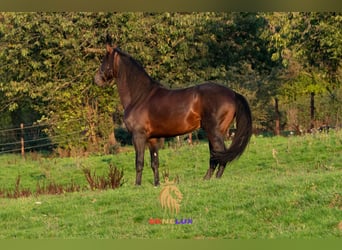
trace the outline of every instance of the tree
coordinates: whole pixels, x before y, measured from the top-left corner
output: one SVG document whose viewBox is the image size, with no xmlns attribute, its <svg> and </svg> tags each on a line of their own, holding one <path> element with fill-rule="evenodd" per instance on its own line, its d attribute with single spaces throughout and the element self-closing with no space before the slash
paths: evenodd
<svg viewBox="0 0 342 250">
<path fill-rule="evenodd" d="M 282 82 L 282 86 L 279 90 L 278 95 L 283 99 L 295 101 L 298 96 L 310 94 L 310 128 L 314 128 L 315 118 L 315 96 L 329 92 L 331 97 L 336 96 L 333 91 L 337 91 L 340 87 L 341 75 L 341 31 L 341 15 L 334 13 L 272 13 L 268 18 L 272 32 L 271 33 L 271 41 L 276 50 L 272 56 L 272 59 L 282 62 L 275 75 Z"/>
<path fill-rule="evenodd" d="M 49 124 L 48 134 L 62 147 L 69 147 L 82 142 L 86 148 L 88 142 L 95 144 L 94 134 L 105 137 L 109 137 L 108 132 L 103 134 L 103 131 L 111 131 L 100 127 L 111 125 L 111 116 L 106 117 L 94 115 L 97 108 L 98 114 L 112 112 L 116 98 L 97 98 L 97 96 L 106 95 L 106 91 L 101 90 L 92 83 L 94 70 L 99 64 L 98 55 L 87 52 L 87 48 L 96 46 L 102 38 L 102 34 L 96 34 L 96 30 L 88 28 L 92 26 L 100 26 L 104 14 L 80 13 L 2 13 L 0 35 L 2 41 L 0 58 L 6 64 L 0 69 L 2 77 L 0 85 L 2 94 L 7 97 L 4 101 L 8 110 L 13 111 L 22 109 L 27 106 L 41 117 L 40 121 Z M 82 134 L 86 136 L 81 139 Z"/>
<path fill-rule="evenodd" d="M 117 126 L 121 125 L 122 110 L 115 86 L 103 89 L 93 84 L 93 77 L 100 64 L 101 58 L 104 53 L 105 36 L 110 33 L 118 46 L 138 60 L 152 77 L 168 87 L 181 88 L 207 81 L 214 81 L 224 84 L 245 95 L 251 104 L 256 130 L 267 130 L 275 128 L 275 133 L 279 134 L 285 121 L 284 108 L 289 102 L 298 109 L 299 103 L 303 106 L 302 97 L 309 94 L 316 103 L 324 103 L 334 108 L 323 115 L 339 119 L 341 82 L 341 15 L 334 13 L 211 13 L 207 12 L 193 13 L 146 13 L 140 12 L 110 13 L 0 13 L 0 99 L 1 127 L 18 126 L 20 122 L 46 124 L 46 131 L 54 144 L 69 151 L 75 147 L 90 151 L 104 151 L 108 146 L 108 140 L 113 137 L 113 117 Z M 320 116 L 315 111 L 316 120 Z"/>
</svg>

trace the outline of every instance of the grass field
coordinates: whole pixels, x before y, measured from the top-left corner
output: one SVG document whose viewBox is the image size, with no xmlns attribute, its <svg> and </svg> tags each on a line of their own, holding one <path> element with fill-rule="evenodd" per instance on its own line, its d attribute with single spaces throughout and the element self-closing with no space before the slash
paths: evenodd
<svg viewBox="0 0 342 250">
<path fill-rule="evenodd" d="M 171 179 L 176 178 L 180 181 L 176 185 L 183 195 L 179 214 L 174 215 L 160 206 L 159 194 L 163 186 L 156 188 L 152 186 L 153 176 L 148 163 L 149 157 L 146 151 L 145 167 L 142 187 L 135 187 L 134 152 L 132 148 L 125 148 L 124 152 L 111 156 L 93 156 L 86 158 L 45 158 L 40 156 L 27 154 L 26 160 L 16 155 L 0 155 L 0 190 L 13 190 L 18 175 L 20 175 L 22 188 L 34 190 L 39 180 L 41 183 L 51 181 L 65 185 L 73 182 L 84 187 L 88 186 L 82 170 L 85 166 L 100 175 L 106 172 L 111 161 L 117 168 L 124 170 L 124 183 L 120 188 L 113 190 L 88 190 L 58 195 L 45 195 L 14 199 L 0 198 L 0 239 L 28 239 L 44 238 L 81 239 L 249 239 L 271 239 L 275 238 L 304 239 L 321 239 L 342 238 L 342 132 L 337 133 L 309 135 L 301 137 L 275 137 L 267 138 L 253 137 L 248 148 L 241 158 L 228 167 L 220 180 L 214 179 L 207 181 L 202 180 L 208 166 L 208 145 L 202 142 L 192 146 L 170 147 L 160 151 L 160 172 L 168 171 Z M 192 224 L 149 224 L 150 219 L 191 219 Z"/>
</svg>

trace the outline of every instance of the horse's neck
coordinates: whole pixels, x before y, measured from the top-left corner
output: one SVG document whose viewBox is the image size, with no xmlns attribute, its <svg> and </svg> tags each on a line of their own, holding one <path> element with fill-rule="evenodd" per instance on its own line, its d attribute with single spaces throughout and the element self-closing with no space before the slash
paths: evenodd
<svg viewBox="0 0 342 250">
<path fill-rule="evenodd" d="M 138 103 L 146 98 L 152 90 L 155 85 L 151 79 L 147 74 L 140 77 L 137 76 L 139 72 L 138 73 L 133 70 L 120 75 L 117 80 L 117 85 L 121 102 L 125 110 L 129 106 Z"/>
<path fill-rule="evenodd" d="M 131 94 L 128 88 L 127 83 L 126 81 L 122 81 L 120 78 L 117 82 L 118 90 L 121 103 L 125 109 L 130 105 L 131 101 Z"/>
</svg>

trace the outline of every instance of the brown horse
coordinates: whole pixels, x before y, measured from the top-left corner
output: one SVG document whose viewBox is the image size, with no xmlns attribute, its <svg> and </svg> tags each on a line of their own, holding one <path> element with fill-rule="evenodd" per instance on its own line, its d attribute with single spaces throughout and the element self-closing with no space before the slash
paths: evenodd
<svg viewBox="0 0 342 250">
<path fill-rule="evenodd" d="M 171 90 L 164 87 L 159 83 L 151 78 L 137 61 L 127 54 L 107 43 L 106 54 L 94 79 L 96 84 L 100 86 L 111 83 L 115 78 L 121 102 L 124 108 L 124 121 L 127 128 L 132 134 L 136 155 L 136 185 L 141 185 L 142 172 L 144 164 L 144 154 L 146 142 L 149 147 L 151 159 L 151 165 L 154 175 L 154 185 L 159 185 L 159 177 L 158 168 L 159 164 L 158 153 L 158 138 L 171 137 L 188 133 L 201 127 L 206 131 L 209 142 L 210 155 L 209 168 L 204 178 L 210 179 L 218 165 L 219 167 L 215 177 L 221 177 L 227 164 L 240 156 L 246 148 L 252 133 L 252 121 L 250 108 L 246 100 L 243 96 L 224 86 L 209 82 L 183 89 Z M 230 147 L 226 149 L 224 141 L 225 135 L 234 118 L 236 119 L 237 130 Z"/>
</svg>

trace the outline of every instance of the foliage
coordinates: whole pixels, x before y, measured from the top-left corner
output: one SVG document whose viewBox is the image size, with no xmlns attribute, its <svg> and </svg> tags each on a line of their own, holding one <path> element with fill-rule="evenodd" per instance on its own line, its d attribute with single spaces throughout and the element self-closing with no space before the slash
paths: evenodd
<svg viewBox="0 0 342 250">
<path fill-rule="evenodd" d="M 292 97 L 291 102 L 295 101 L 297 97 L 312 92 L 329 95 L 333 101 L 331 120 L 340 119 L 340 115 L 335 116 L 338 111 L 334 109 L 341 100 L 337 98 L 341 80 L 341 14 L 332 13 L 166 13 L 127 12 L 123 13 L 63 13 L 7 13 L 0 13 L 0 59 L 2 63 L 0 70 L 0 128 L 17 126 L 21 123 L 30 124 L 35 123 L 48 124 L 46 132 L 60 148 L 70 152 L 74 147 L 89 151 L 105 152 L 113 143 L 112 138 L 114 126 L 112 122 L 114 116 L 115 127 L 122 125 L 122 111 L 115 85 L 102 89 L 93 84 L 93 77 L 99 66 L 101 58 L 104 53 L 104 39 L 107 33 L 112 35 L 117 45 L 139 60 L 150 75 L 166 86 L 174 88 L 180 88 L 206 81 L 215 81 L 227 85 L 245 95 L 251 104 L 256 129 L 271 129 L 274 116 L 273 99 L 278 98 L 285 103 Z M 53 139 L 67 136 L 67 140 Z"/>
<path fill-rule="evenodd" d="M 86 178 L 91 190 L 97 190 L 95 189 L 104 190 L 109 188 L 113 189 L 117 188 L 124 184 L 122 182 L 123 175 L 123 171 L 120 171 L 115 167 L 111 164 L 109 164 L 109 171 L 107 176 L 96 176 L 95 170 L 93 174 L 92 174 L 90 169 L 87 168 L 83 169 L 84 175 L 85 173 Z"/>
<path fill-rule="evenodd" d="M 1 91 L 6 97 L 2 106 L 11 111 L 28 108 L 39 115 L 40 119 L 23 120 L 23 117 L 20 122 L 32 122 L 36 121 L 50 125 L 48 132 L 51 137 L 66 134 L 71 135 L 78 131 L 77 138 L 69 135 L 69 140 L 59 143 L 61 147 L 68 147 L 79 144 L 81 132 L 86 134 L 84 143 L 92 139 L 94 144 L 93 134 L 100 133 L 106 131 L 102 136 L 106 137 L 110 131 L 107 124 L 111 124 L 111 119 L 102 114 L 113 112 L 115 99 L 105 98 L 96 98 L 109 92 L 100 90 L 92 84 L 94 70 L 99 61 L 97 55 L 87 52 L 87 48 L 99 43 L 100 35 L 94 35 L 94 30 L 88 30 L 89 25 L 96 25 L 102 15 L 79 13 L 2 13 L 2 18 L 0 35 L 2 42 L 0 58 L 6 62 L 1 71 Z M 100 127 L 103 123 L 106 129 Z"/>
<path fill-rule="evenodd" d="M 35 190 L 28 188 L 22 187 L 20 182 L 22 177 L 18 174 L 13 190 L 7 189 L 0 189 L 0 198 L 13 198 L 18 199 L 18 198 L 34 196 L 47 195 L 61 195 L 66 193 L 79 192 L 91 189 L 92 191 L 99 190 L 116 189 L 123 185 L 123 171 L 118 170 L 114 165 L 110 163 L 107 175 L 97 176 L 94 170 L 93 174 L 89 168 L 84 168 L 83 172 L 89 186 L 88 188 L 79 184 L 77 184 L 71 179 L 71 183 L 65 184 L 58 184 L 54 181 L 49 180 L 47 184 L 44 180 L 40 180 L 46 178 L 45 174 L 40 175 L 37 181 Z"/>
<path fill-rule="evenodd" d="M 132 145 L 132 136 L 125 128 L 121 127 L 117 127 L 115 130 L 115 133 L 116 141 L 119 142 L 122 146 L 127 145 Z"/>
<path fill-rule="evenodd" d="M 268 16 L 270 23 L 271 39 L 271 43 L 275 49 L 272 55 L 272 60 L 280 62 L 281 67 L 276 69 L 275 74 L 282 87 L 276 89 L 276 93 L 286 105 L 291 105 L 303 96 L 310 97 L 317 96 L 330 99 L 331 106 L 328 109 L 332 111 L 330 115 L 326 113 L 315 112 L 315 117 L 309 117 L 309 112 L 301 112 L 302 115 L 308 117 L 302 124 L 308 127 L 310 119 L 320 120 L 320 123 L 328 122 L 333 125 L 340 126 L 339 121 L 339 116 L 340 110 L 336 107 L 341 104 L 342 100 L 338 96 L 341 89 L 341 62 L 342 52 L 341 15 L 337 13 L 319 13 L 312 12 L 308 13 L 277 13 Z M 312 114 L 320 106 L 316 105 L 308 107 Z M 297 105 L 297 110 L 300 111 L 300 105 Z M 324 120 L 321 116 L 325 116 Z"/>
</svg>

